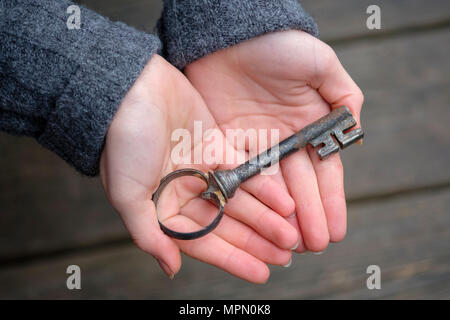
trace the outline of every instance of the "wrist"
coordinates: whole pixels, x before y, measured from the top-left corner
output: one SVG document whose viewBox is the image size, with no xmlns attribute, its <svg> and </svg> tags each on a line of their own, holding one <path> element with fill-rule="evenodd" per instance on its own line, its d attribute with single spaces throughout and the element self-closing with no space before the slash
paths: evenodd
<svg viewBox="0 0 450 320">
<path fill-rule="evenodd" d="M 178 1 L 175 7 L 175 2 L 166 0 L 164 4 L 162 16 L 158 23 L 158 34 L 165 47 L 166 57 L 173 65 L 180 69 L 202 57 L 244 41 L 267 33 L 291 29 L 302 30 L 318 37 L 318 29 L 313 19 L 301 6 L 297 0 L 273 0 L 269 1 L 257 0 L 233 0 L 207 1 L 200 6 L 194 6 L 188 1 Z"/>
</svg>

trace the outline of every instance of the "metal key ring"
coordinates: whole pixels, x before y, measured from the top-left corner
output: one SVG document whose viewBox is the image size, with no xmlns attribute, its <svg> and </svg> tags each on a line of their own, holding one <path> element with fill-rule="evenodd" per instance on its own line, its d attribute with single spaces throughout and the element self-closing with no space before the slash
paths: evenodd
<svg viewBox="0 0 450 320">
<path fill-rule="evenodd" d="M 157 213 L 158 220 L 161 230 L 170 237 L 182 240 L 190 240 L 199 238 L 209 233 L 215 229 L 223 217 L 224 210 L 224 206 L 226 202 L 226 198 L 219 192 L 204 192 L 201 197 L 206 200 L 211 200 L 218 206 L 218 214 L 212 222 L 201 230 L 193 232 L 185 233 L 174 231 L 167 227 L 161 222 Z M 211 181 L 208 174 L 196 169 L 180 169 L 169 174 L 162 179 L 159 186 L 152 196 L 152 200 L 154 203 L 156 208 L 160 196 L 165 187 L 173 180 L 185 176 L 194 176 L 201 179 L 207 183 L 207 190 L 210 190 Z"/>
</svg>

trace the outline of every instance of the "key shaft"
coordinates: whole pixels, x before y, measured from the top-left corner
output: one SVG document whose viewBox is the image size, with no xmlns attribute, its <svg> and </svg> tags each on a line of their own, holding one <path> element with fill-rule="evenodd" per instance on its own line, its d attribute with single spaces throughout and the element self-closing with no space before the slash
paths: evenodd
<svg viewBox="0 0 450 320">
<path fill-rule="evenodd" d="M 334 110 L 330 113 L 307 126 L 266 151 L 233 169 L 229 170 L 217 170 L 209 174 L 209 188 L 202 194 L 202 198 L 207 199 L 211 199 L 211 193 L 217 194 L 218 189 L 226 199 L 232 198 L 240 184 L 258 174 L 264 169 L 269 167 L 280 161 L 280 160 L 304 147 L 309 143 L 314 147 L 324 145 L 318 152 L 320 158 L 324 159 L 330 155 L 346 147 L 363 138 L 364 134 L 361 129 L 356 129 L 346 133 L 343 132 L 355 126 L 356 122 L 348 108 L 344 106 Z"/>
</svg>

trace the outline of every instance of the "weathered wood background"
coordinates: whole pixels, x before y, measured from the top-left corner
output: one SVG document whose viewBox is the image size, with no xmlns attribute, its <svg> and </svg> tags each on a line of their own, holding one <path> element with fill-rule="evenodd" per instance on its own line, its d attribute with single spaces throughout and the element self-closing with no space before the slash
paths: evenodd
<svg viewBox="0 0 450 320">
<path fill-rule="evenodd" d="M 431 298 L 450 299 L 450 291 L 450 0 L 394 0 L 388 1 L 358 0 L 305 0 L 301 3 L 317 19 L 321 32 L 321 38 L 333 46 L 345 67 L 364 91 L 366 99 L 362 119 L 367 136 L 362 147 L 349 149 L 344 156 L 346 187 L 349 204 L 349 234 L 343 243 L 331 245 L 323 255 L 296 255 L 291 268 L 273 268 L 271 279 L 263 286 L 252 285 L 187 257 L 183 257 L 183 268 L 174 281 L 167 280 L 154 260 L 134 247 L 119 219 L 107 202 L 98 180 L 81 177 L 53 154 L 43 149 L 30 139 L 0 135 L 0 298 L 175 298 L 179 299 L 204 298 L 292 299 L 305 298 Z M 152 31 L 161 9 L 161 2 L 154 0 L 84 0 L 79 2 L 115 20 L 120 20 L 146 31 Z M 66 266 L 77 263 L 82 269 L 82 291 L 70 291 L 65 288 Z M 371 4 L 379 4 L 382 15 L 382 29 L 375 31 L 366 29 L 366 8 Z M 373 264 L 380 265 L 382 272 L 382 290 L 366 289 L 366 267 Z"/>
</svg>

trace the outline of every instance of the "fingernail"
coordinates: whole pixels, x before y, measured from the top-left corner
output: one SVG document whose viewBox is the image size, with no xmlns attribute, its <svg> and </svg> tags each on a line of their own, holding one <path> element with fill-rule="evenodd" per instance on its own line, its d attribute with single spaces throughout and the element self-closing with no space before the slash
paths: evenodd
<svg viewBox="0 0 450 320">
<path fill-rule="evenodd" d="M 160 266 L 170 279 L 173 280 L 174 278 L 174 274 L 166 264 L 162 261 L 158 259 L 159 260 L 157 260 Z"/>
<path fill-rule="evenodd" d="M 293 251 L 298 248 L 298 247 L 300 243 L 300 236 L 298 240 L 297 241 L 297 242 L 294 247 L 291 248 L 291 251 Z"/>
<path fill-rule="evenodd" d="M 324 251 L 321 251 L 317 252 L 311 252 L 315 255 L 321 255 L 325 252 Z"/>
<path fill-rule="evenodd" d="M 289 268 L 292 264 L 292 257 L 289 262 L 285 265 L 282 267 L 286 268 Z"/>
<path fill-rule="evenodd" d="M 361 139 L 356 142 L 358 145 L 363 145 L 363 139 Z"/>
</svg>

